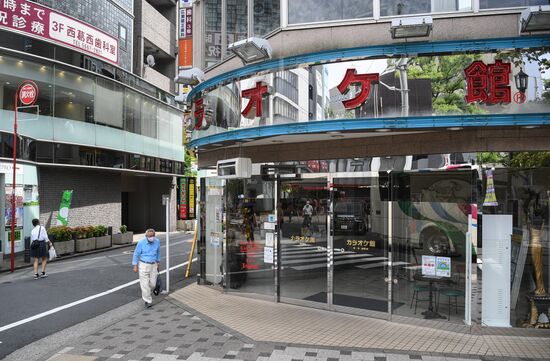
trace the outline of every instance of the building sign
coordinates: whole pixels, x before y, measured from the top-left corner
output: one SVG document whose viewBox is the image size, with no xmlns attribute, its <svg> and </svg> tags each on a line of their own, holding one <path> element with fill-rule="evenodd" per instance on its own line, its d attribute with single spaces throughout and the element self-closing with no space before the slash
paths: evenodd
<svg viewBox="0 0 550 361">
<path fill-rule="evenodd" d="M 254 107 L 255 109 L 255 117 L 262 117 L 262 105 L 263 95 L 268 93 L 268 87 L 261 82 L 257 82 L 255 88 L 247 89 L 242 91 L 242 98 L 249 98 L 249 101 L 242 113 L 243 116 L 248 117 Z"/>
<path fill-rule="evenodd" d="M 91 26 L 45 7 L 26 0 L 1 0 L 0 5 L 0 29 L 21 33 L 25 35 L 52 42 L 87 53 L 115 64 L 118 64 L 118 40 L 103 32 Z"/>
<path fill-rule="evenodd" d="M 38 97 L 38 89 L 37 85 L 33 82 L 29 80 L 25 82 L 23 86 L 21 86 L 19 93 L 19 99 L 21 103 L 25 106 L 29 106 L 34 104 L 36 101 Z"/>
<path fill-rule="evenodd" d="M 178 63 L 179 67 L 193 67 L 193 42 L 192 38 L 186 38 L 184 39 L 179 39 L 178 44 L 179 42 L 179 50 Z"/>
<path fill-rule="evenodd" d="M 195 205 L 195 178 L 189 177 L 183 177 L 179 178 L 178 187 L 178 218 L 181 220 L 188 220 L 196 218 Z"/>
<path fill-rule="evenodd" d="M 192 37 L 193 21 L 193 12 L 192 8 L 188 7 L 189 8 L 184 8 L 180 9 L 180 26 L 179 33 L 180 31 L 179 37 L 182 38 Z"/>
<path fill-rule="evenodd" d="M 356 68 L 348 68 L 341 82 L 337 87 L 342 95 L 346 95 L 350 89 L 348 88 L 352 85 L 360 85 L 360 90 L 354 98 L 342 101 L 342 103 L 346 109 L 354 109 L 362 105 L 369 97 L 372 83 L 378 83 L 379 79 L 379 74 L 375 73 L 357 74 Z"/>
<path fill-rule="evenodd" d="M 487 65 L 482 61 L 475 61 L 464 70 L 467 83 L 467 94 L 465 98 L 467 103 L 480 102 L 484 102 L 489 104 L 504 103 L 511 103 L 511 89 L 509 84 L 510 80 L 511 67 L 511 63 L 504 63 L 500 60 L 496 60 L 494 64 Z"/>
</svg>

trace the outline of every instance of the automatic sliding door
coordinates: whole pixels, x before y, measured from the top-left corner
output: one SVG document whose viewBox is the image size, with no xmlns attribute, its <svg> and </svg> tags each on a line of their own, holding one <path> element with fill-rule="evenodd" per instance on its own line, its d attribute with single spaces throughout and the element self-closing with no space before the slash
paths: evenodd
<svg viewBox="0 0 550 361">
<path fill-rule="evenodd" d="M 386 282 L 388 262 L 387 245 L 387 178 L 384 173 L 383 178 L 376 177 L 348 178 L 334 178 L 332 195 L 333 207 L 333 303 L 335 307 L 340 306 L 384 313 L 388 313 L 388 286 Z"/>
<path fill-rule="evenodd" d="M 278 212 L 280 224 L 280 274 L 280 297 L 282 301 L 327 303 L 327 208 L 328 190 L 326 178 L 316 178 L 291 181 L 281 181 L 279 189 L 279 195 Z"/>
</svg>

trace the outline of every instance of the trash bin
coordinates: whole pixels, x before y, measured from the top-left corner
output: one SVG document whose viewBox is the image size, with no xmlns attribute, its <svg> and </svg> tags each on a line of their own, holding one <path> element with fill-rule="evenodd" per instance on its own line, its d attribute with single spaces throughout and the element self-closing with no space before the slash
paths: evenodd
<svg viewBox="0 0 550 361">
<path fill-rule="evenodd" d="M 24 240 L 24 261 L 25 263 L 29 263 L 31 262 L 30 251 L 30 238 L 28 235 Z"/>
</svg>

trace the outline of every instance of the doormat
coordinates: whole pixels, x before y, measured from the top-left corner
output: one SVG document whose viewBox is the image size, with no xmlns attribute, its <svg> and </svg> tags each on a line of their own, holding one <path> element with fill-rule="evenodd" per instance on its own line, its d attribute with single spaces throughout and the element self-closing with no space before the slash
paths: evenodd
<svg viewBox="0 0 550 361">
<path fill-rule="evenodd" d="M 379 300 L 370 298 L 366 298 L 339 294 L 333 294 L 333 304 L 335 305 L 356 308 L 364 309 L 382 312 L 388 312 L 388 305 L 387 301 Z M 321 292 L 305 298 L 305 300 L 326 303 L 327 301 L 327 292 Z M 403 305 L 404 303 L 394 301 L 392 304 L 392 310 L 396 309 Z"/>
</svg>

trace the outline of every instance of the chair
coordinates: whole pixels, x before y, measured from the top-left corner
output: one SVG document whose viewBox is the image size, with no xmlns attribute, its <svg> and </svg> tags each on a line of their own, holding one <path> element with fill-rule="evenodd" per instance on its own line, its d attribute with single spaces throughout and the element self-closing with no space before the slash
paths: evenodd
<svg viewBox="0 0 550 361">
<path fill-rule="evenodd" d="M 416 314 L 417 306 L 418 301 L 429 301 L 429 298 L 419 298 L 419 294 L 422 293 L 428 293 L 428 297 L 429 297 L 429 293 L 430 289 L 429 290 L 429 285 L 425 284 L 415 283 L 413 290 L 413 293 L 411 301 L 410 308 L 412 308 L 413 301 L 415 303 L 414 312 L 414 314 Z"/>
<path fill-rule="evenodd" d="M 439 302 L 440 298 L 442 295 L 447 297 L 448 299 L 448 320 L 450 320 L 451 310 L 451 299 L 454 298 L 455 312 L 457 315 L 458 313 L 458 297 L 465 297 L 465 292 L 461 290 L 452 288 L 441 288 L 438 293 L 437 306 L 437 310 L 439 310 Z"/>
</svg>

